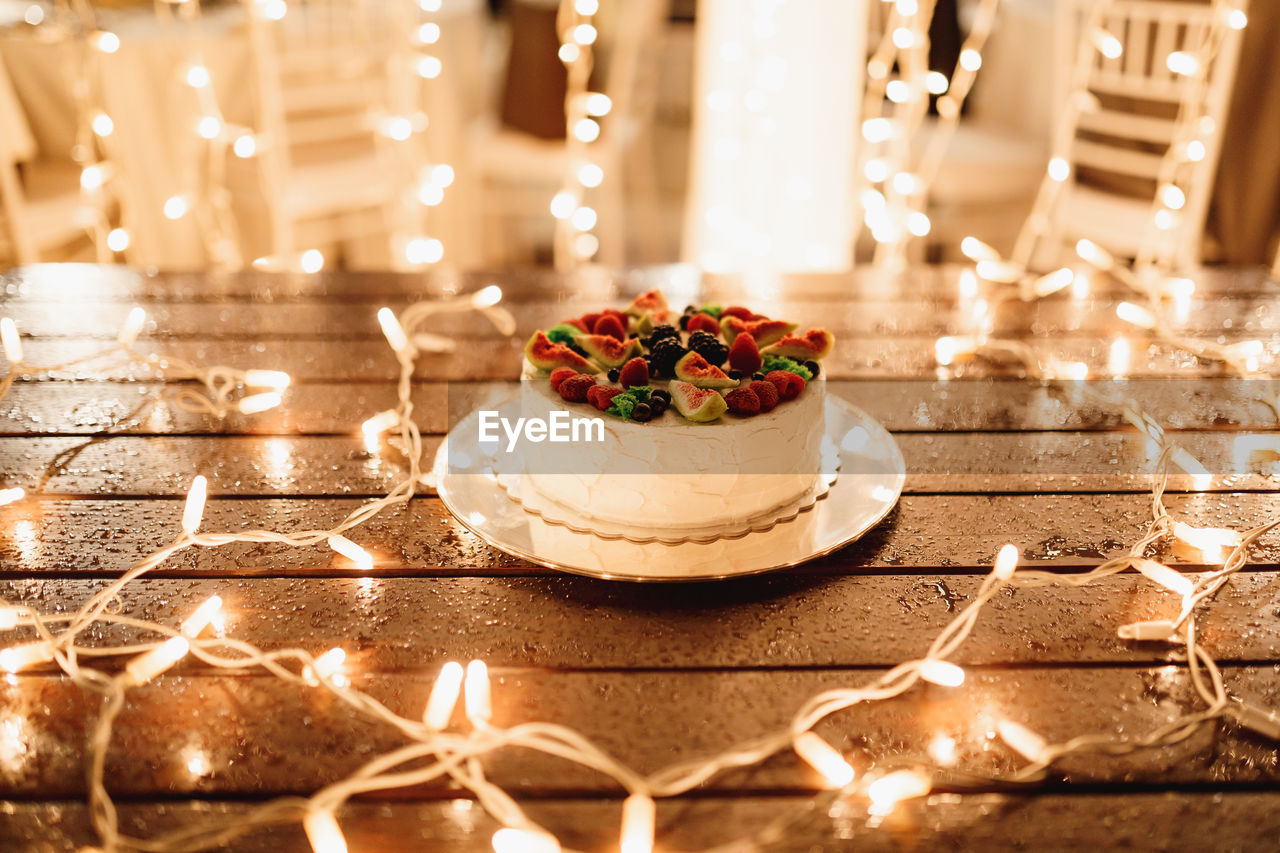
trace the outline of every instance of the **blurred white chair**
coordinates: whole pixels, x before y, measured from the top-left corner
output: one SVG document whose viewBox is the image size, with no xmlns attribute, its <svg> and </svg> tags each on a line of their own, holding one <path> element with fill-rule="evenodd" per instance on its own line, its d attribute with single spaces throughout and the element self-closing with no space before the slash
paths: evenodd
<svg viewBox="0 0 1280 853">
<path fill-rule="evenodd" d="M 253 145 L 258 155 L 272 230 L 271 247 L 275 259 L 288 259 L 306 248 L 380 234 L 403 237 L 419 229 L 406 198 L 416 184 L 415 135 L 425 128 L 425 117 L 411 107 L 411 43 L 416 5 L 403 0 L 379 4 L 346 0 L 251 0 L 244 0 L 248 12 L 251 49 L 256 83 L 256 134 Z M 403 259 L 403 247 L 391 247 L 392 262 Z"/>
<path fill-rule="evenodd" d="M 98 219 L 93 210 L 82 205 L 79 169 L 69 162 L 61 169 L 50 163 L 35 163 L 38 152 L 31 132 L 4 66 L 0 61 L 0 115 L 5 123 L 0 135 L 0 208 L 3 212 L 3 227 L 0 231 L 0 260 L 26 264 L 66 258 L 64 251 L 85 238 L 95 239 Z M 103 261 L 107 259 L 100 250 L 98 260 Z"/>
<path fill-rule="evenodd" d="M 654 221 L 658 214 L 657 185 L 650 132 L 656 103 L 658 67 L 649 60 L 659 55 L 657 45 L 668 10 L 670 0 L 627 0 L 601 6 L 602 36 L 596 47 L 609 58 L 602 91 L 611 99 L 610 113 L 602 120 L 600 137 L 590 145 L 590 159 L 603 169 L 605 178 L 592 193 L 592 206 L 598 210 L 599 260 L 614 267 L 625 262 L 629 234 L 645 242 L 645 254 L 653 258 L 660 250 L 651 245 L 661 237 Z M 485 117 L 470 130 L 465 169 L 477 192 L 483 255 L 489 263 L 532 262 L 539 244 L 552 246 L 554 223 L 548 205 L 561 188 L 570 158 L 564 140 L 549 140 L 499 126 L 495 118 Z M 648 217 L 641 227 L 632 227 L 632 218 Z M 528 231 L 529 239 L 513 239 L 514 232 Z M 532 221 L 538 224 L 534 229 L 522 228 Z"/>
<path fill-rule="evenodd" d="M 1043 179 L 1041 193 L 1056 199 L 1042 218 L 1028 218 L 1014 254 L 1018 262 L 1058 263 L 1064 247 L 1086 237 L 1118 256 L 1161 265 L 1192 266 L 1199 260 L 1203 233 L 1239 51 L 1241 32 L 1226 23 L 1231 8 L 1224 3 L 1166 2 L 1159 0 L 1072 0 L 1063 3 L 1058 32 L 1076 46 L 1076 70 L 1096 103 L 1084 109 L 1065 109 L 1057 133 L 1067 146 L 1063 155 L 1068 163 Z M 1177 74 L 1170 66 L 1180 59 L 1202 65 L 1203 76 Z M 1081 180 L 1080 168 L 1096 174 L 1087 184 Z M 1158 228 L 1162 197 L 1169 202 Z M 1070 95 L 1063 91 L 1059 103 L 1066 104 Z"/>
</svg>

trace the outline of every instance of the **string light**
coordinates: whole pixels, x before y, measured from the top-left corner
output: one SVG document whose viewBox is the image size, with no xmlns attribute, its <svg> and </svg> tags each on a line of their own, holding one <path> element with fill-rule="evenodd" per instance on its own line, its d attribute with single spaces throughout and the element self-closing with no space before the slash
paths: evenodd
<svg viewBox="0 0 1280 853">
<path fill-rule="evenodd" d="M 480 660 L 471 660 L 466 667 L 464 689 L 464 701 L 467 718 L 474 724 L 487 723 L 492 715 L 490 683 L 486 664 Z"/>
<path fill-rule="evenodd" d="M 242 159 L 247 159 L 253 157 L 257 151 L 257 142 L 255 138 L 252 134 L 244 133 L 236 137 L 232 146 L 235 156 Z"/>
<path fill-rule="evenodd" d="M 917 670 L 923 680 L 938 685 L 948 687 L 957 687 L 963 684 L 965 679 L 965 671 L 959 666 L 947 661 L 935 659 L 925 659 L 917 664 Z"/>
<path fill-rule="evenodd" d="M 282 401 L 281 393 L 273 391 L 246 396 L 238 402 L 237 407 L 241 414 L 256 414 L 279 406 Z"/>
<path fill-rule="evenodd" d="M 1117 59 L 1123 54 L 1123 46 L 1119 39 L 1113 35 L 1100 28 L 1094 28 L 1090 34 L 1090 39 L 1099 52 L 1108 59 Z"/>
<path fill-rule="evenodd" d="M 193 480 L 186 498 L 182 520 L 182 529 L 189 535 L 194 534 L 198 529 L 202 521 L 207 495 L 207 479 L 202 475 L 197 475 Z"/>
<path fill-rule="evenodd" d="M 377 313 L 377 318 L 383 333 L 393 350 L 398 354 L 404 354 L 412 351 L 412 346 L 402 327 L 389 307 L 381 307 Z"/>
<path fill-rule="evenodd" d="M 180 631 L 183 636 L 189 639 L 195 639 L 208 627 L 216 622 L 220 617 L 223 601 L 220 596 L 215 595 L 207 599 L 183 622 Z"/>
<path fill-rule="evenodd" d="M 105 113 L 99 112 L 93 118 L 91 124 L 94 133 L 100 137 L 106 137 L 111 135 L 114 130 L 114 121 Z"/>
<path fill-rule="evenodd" d="M 93 39 L 94 46 L 101 52 L 107 54 L 113 54 L 119 50 L 120 44 L 120 38 L 114 33 L 107 31 L 97 32 Z"/>
<path fill-rule="evenodd" d="M 875 815 L 888 815 L 902 801 L 927 796 L 933 786 L 930 779 L 921 772 L 913 770 L 903 770 L 890 773 L 875 780 L 868 786 L 867 794 L 871 801 L 869 812 Z"/>
<path fill-rule="evenodd" d="M 50 662 L 54 659 L 53 647 L 47 642 L 41 641 L 18 646 L 6 648 L 0 651 L 0 669 L 11 674 L 16 673 L 28 668 Z"/>
<path fill-rule="evenodd" d="M 347 842 L 335 817 L 331 811 L 312 809 L 306 814 L 303 823 L 305 833 L 314 853 L 348 853 Z"/>
<path fill-rule="evenodd" d="M 824 778 L 829 786 L 836 788 L 842 788 L 852 783 L 855 777 L 855 770 L 836 749 L 826 742 L 822 737 L 811 731 L 806 731 L 797 736 L 793 745 L 795 752 Z"/>
<path fill-rule="evenodd" d="M 13 366 L 23 361 L 23 350 L 20 338 L 15 322 L 9 317 L 0 318 L 0 338 L 6 357 Z"/>
<path fill-rule="evenodd" d="M 1006 581 L 1011 579 L 1018 565 L 1019 555 L 1017 547 L 1012 544 L 1006 544 L 998 551 L 993 568 L 993 575 L 997 580 Z"/>
<path fill-rule="evenodd" d="M 656 805 L 652 798 L 644 794 L 631 794 L 623 802 L 620 838 L 620 853 L 652 853 L 654 841 L 656 818 Z"/>
<path fill-rule="evenodd" d="M 1061 182 L 1066 181 L 1069 176 L 1071 171 L 1069 163 L 1063 157 L 1054 157 L 1049 162 L 1047 171 L 1050 178 L 1055 181 Z"/>
<path fill-rule="evenodd" d="M 118 335 L 118 342 L 125 347 L 130 347 L 135 343 L 146 321 L 147 317 L 145 310 L 138 306 L 134 306 L 130 311 Z"/>
<path fill-rule="evenodd" d="M 26 496 L 25 490 L 20 487 L 0 489 L 0 506 L 11 504 L 21 500 Z"/>
<path fill-rule="evenodd" d="M 245 372 L 243 381 L 246 386 L 272 388 L 278 390 L 283 390 L 291 384 L 291 378 L 288 373 L 276 370 L 252 369 Z"/>
<path fill-rule="evenodd" d="M 452 716 L 460 694 L 464 678 L 464 669 L 459 662 L 449 661 L 444 664 L 434 684 L 424 711 L 424 722 L 432 731 L 441 731 L 446 728 Z"/>
<path fill-rule="evenodd" d="M 996 728 L 998 734 L 1003 741 L 1012 749 L 1030 762 L 1037 764 L 1047 761 L 1048 755 L 1047 743 L 1044 739 L 1024 726 L 1011 720 L 1004 719 L 999 721 Z"/>
<path fill-rule="evenodd" d="M 1116 308 L 1116 314 L 1120 319 L 1143 328 L 1152 329 L 1157 325 L 1157 319 L 1152 312 L 1136 304 L 1125 301 L 1118 304 Z"/>
<path fill-rule="evenodd" d="M 109 233 L 107 239 L 107 244 L 109 249 L 114 252 L 122 252 L 126 250 L 130 244 L 130 237 L 127 231 L 123 228 L 114 228 Z"/>
<path fill-rule="evenodd" d="M 555 837 L 543 832 L 508 827 L 499 830 L 493 835 L 491 843 L 494 853 L 561 853 L 561 846 Z"/>
<path fill-rule="evenodd" d="M 1183 51 L 1173 51 L 1168 56 L 1166 60 L 1166 64 L 1169 70 L 1176 74 L 1188 76 L 1194 75 L 1199 70 L 1199 61 L 1192 55 Z"/>
<path fill-rule="evenodd" d="M 351 540 L 340 534 L 330 534 L 327 539 L 329 547 L 336 552 L 352 561 L 356 568 L 362 571 L 370 571 L 373 566 L 373 556 L 363 548 Z"/>
<path fill-rule="evenodd" d="M 190 646 L 189 641 L 184 637 L 172 637 L 153 650 L 136 658 L 126 665 L 125 680 L 130 685 L 140 685 L 148 682 L 169 669 L 189 653 Z"/>
</svg>

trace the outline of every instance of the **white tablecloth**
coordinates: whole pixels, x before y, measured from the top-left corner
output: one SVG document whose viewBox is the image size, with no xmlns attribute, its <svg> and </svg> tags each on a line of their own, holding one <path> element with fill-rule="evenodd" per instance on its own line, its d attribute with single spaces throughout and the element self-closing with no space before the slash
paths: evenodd
<svg viewBox="0 0 1280 853">
<path fill-rule="evenodd" d="M 192 59 L 180 22 L 167 27 L 148 6 L 101 13 L 100 23 L 120 37 L 120 50 L 110 55 L 99 54 L 102 101 L 116 128 L 103 144 L 120 177 L 112 186 L 132 235 L 126 258 L 132 264 L 169 269 L 196 269 L 208 264 L 198 218 L 190 215 L 171 221 L 162 215 L 165 199 L 190 192 L 199 182 L 201 141 L 194 132 L 199 113 L 194 91 L 184 83 L 185 72 Z M 464 126 L 479 108 L 480 64 L 485 21 L 481 0 L 452 0 L 436 15 L 443 35 L 431 52 L 442 59 L 443 73 L 425 87 L 424 108 L 431 120 L 426 140 L 433 161 L 448 162 L 460 149 Z M 58 46 L 33 37 L 29 30 L 15 29 L 0 37 L 0 58 L 7 68 L 42 158 L 68 159 L 75 137 L 73 98 Z M 252 127 L 253 108 L 250 58 L 241 5 L 231 4 L 204 11 L 199 45 L 224 117 L 230 123 Z M 245 262 L 265 252 L 269 238 L 257 170 L 232 161 L 228 174 Z M 431 210 L 428 229 L 450 246 L 451 224 L 461 219 L 453 215 L 448 192 L 445 203 Z M 4 92 L 0 90 L 0 120 L 6 120 Z"/>
</svg>

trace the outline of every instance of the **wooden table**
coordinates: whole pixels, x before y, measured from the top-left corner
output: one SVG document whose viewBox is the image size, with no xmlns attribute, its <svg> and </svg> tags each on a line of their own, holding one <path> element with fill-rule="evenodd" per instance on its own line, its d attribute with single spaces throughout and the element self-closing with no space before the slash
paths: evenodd
<svg viewBox="0 0 1280 853">
<path fill-rule="evenodd" d="M 920 268 L 894 279 L 871 274 L 809 279 L 786 315 L 831 326 L 841 338 L 828 375 L 857 380 L 846 392 L 896 434 L 912 473 L 894 515 L 860 542 L 797 571 L 731 582 L 671 586 L 609 583 L 559 575 L 510 559 L 472 536 L 429 494 L 378 518 L 355 537 L 377 548 L 377 568 L 363 576 L 325 550 L 244 546 L 184 553 L 127 590 L 125 610 L 174 624 L 214 592 L 229 603 L 229 632 L 267 647 L 346 648 L 353 680 L 401 713 L 418 714 L 441 661 L 484 658 L 494 674 L 495 722 L 556 721 L 576 726 L 630 764 L 648 772 L 781 725 L 808 695 L 858 682 L 918 654 L 974 592 L 1000 544 L 1017 543 L 1028 563 L 1074 572 L 1124 550 L 1149 520 L 1148 481 L 1137 475 L 1142 446 L 1117 412 L 1063 401 L 1034 381 L 935 384 L 934 338 L 966 329 L 953 269 Z M 515 377 L 528 330 L 623 297 L 609 293 L 663 283 L 680 274 L 662 268 L 576 282 L 549 274 L 457 277 L 204 275 L 137 276 L 121 268 L 49 268 L 11 272 L 3 310 L 24 330 L 28 362 L 57 363 L 104 346 L 135 302 L 156 320 L 141 347 L 211 363 L 287 370 L 296 380 L 280 410 L 222 421 L 158 408 L 133 415 L 160 387 L 137 368 L 77 372 L 81 383 L 26 377 L 3 401 L 3 486 L 23 485 L 35 496 L 0 510 L 3 598 L 69 610 L 175 533 L 189 479 L 200 472 L 211 480 L 206 529 L 323 527 L 396 482 L 399 464 L 364 452 L 357 424 L 394 401 L 395 362 L 373 322 L 376 308 L 499 281 L 522 330 L 509 342 L 466 320 L 458 353 L 421 359 L 413 398 L 431 449 L 446 426 L 446 384 Z M 700 847 L 792 817 L 771 850 L 1140 847 L 1226 849 L 1280 845 L 1280 764 L 1274 744 L 1225 724 L 1171 749 L 1123 758 L 1069 759 L 1039 788 L 975 787 L 905 804 L 875 828 L 856 807 L 810 804 L 818 779 L 790 754 L 716 779 L 695 795 L 659 805 L 662 849 Z M 1019 590 L 991 607 L 956 659 L 970 671 L 964 688 L 917 688 L 897 700 L 840 714 L 818 730 L 862 761 L 923 754 L 939 732 L 955 738 L 960 764 L 986 772 L 1008 772 L 1022 762 L 987 734 L 994 718 L 1006 713 L 1056 741 L 1081 732 L 1144 731 L 1194 705 L 1182 659 L 1163 646 L 1118 641 L 1117 625 L 1162 614 L 1170 599 L 1131 573 L 1084 589 Z M 188 663 L 129 695 L 106 770 L 127 831 L 144 835 L 210 814 L 235 815 L 276 794 L 308 794 L 401 742 L 393 731 L 356 720 L 318 691 L 293 689 L 260 675 L 228 676 Z M 0 681 L 0 848 L 71 849 L 94 841 L 84 804 L 84 740 L 100 703 L 48 668 Z M 1280 706 L 1277 537 L 1269 536 L 1204 619 L 1203 643 L 1223 664 L 1229 690 L 1271 708 Z M 355 802 L 339 814 L 353 850 L 488 850 L 493 821 L 443 784 Z M 621 792 L 598 776 L 555 760 L 510 751 L 489 762 L 489 774 L 573 846 L 614 850 Z M 1185 429 L 1205 460 L 1228 456 L 1235 432 L 1275 426 L 1227 381 L 1153 383 L 1151 412 Z M 1088 301 L 1059 298 L 1002 312 L 1001 332 L 1025 336 L 1039 352 L 1103 364 L 1117 324 L 1101 284 Z M 1189 327 L 1237 339 L 1276 340 L 1280 288 L 1257 271 L 1202 275 Z M 1205 524 L 1245 526 L 1276 512 L 1276 480 L 1252 473 L 1198 494 L 1171 494 L 1171 508 Z M 1134 374 L 1182 378 L 1213 374 L 1167 348 L 1135 346 Z M 297 824 L 241 838 L 236 850 L 303 849 Z M 993 369 L 972 364 L 959 373 L 976 377 Z"/>
</svg>

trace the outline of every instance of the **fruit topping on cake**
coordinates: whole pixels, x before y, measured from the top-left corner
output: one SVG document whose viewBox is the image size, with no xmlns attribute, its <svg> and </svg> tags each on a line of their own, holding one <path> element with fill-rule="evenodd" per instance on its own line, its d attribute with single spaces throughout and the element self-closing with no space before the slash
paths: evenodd
<svg viewBox="0 0 1280 853">
<path fill-rule="evenodd" d="M 585 335 L 579 334 L 574 342 L 596 362 L 608 368 L 619 367 L 641 352 L 641 346 L 638 340 L 634 339 L 623 340 L 616 336 L 599 334 Z M 616 324 L 616 318 L 607 317 L 600 321 L 613 320 Z"/>
<path fill-rule="evenodd" d="M 783 336 L 774 343 L 763 350 L 763 354 L 787 357 L 802 362 L 809 360 L 820 360 L 830 354 L 834 346 L 834 337 L 828 330 L 821 328 L 807 330 L 803 335 L 788 334 Z"/>
<path fill-rule="evenodd" d="M 728 360 L 731 367 L 747 376 L 753 375 L 761 368 L 763 361 L 754 338 L 750 333 L 741 333 L 735 337 L 728 353 Z"/>
<path fill-rule="evenodd" d="M 548 329 L 546 333 L 549 340 L 553 342 L 568 345 L 572 344 L 576 336 L 585 333 L 590 333 L 588 329 L 583 328 L 579 320 L 573 320 L 560 323 Z"/>
<path fill-rule="evenodd" d="M 793 373 L 806 381 L 811 380 L 816 374 L 808 367 L 790 358 L 770 354 L 764 355 L 762 369 L 766 374 L 775 371 L 785 371 Z"/>
<path fill-rule="evenodd" d="M 690 351 L 680 358 L 674 368 L 674 374 L 676 378 L 701 388 L 731 388 L 738 386 L 738 380 L 732 379 L 718 367 L 711 364 L 698 352 Z"/>
<path fill-rule="evenodd" d="M 598 372 L 597 366 L 565 344 L 553 342 L 543 331 L 536 331 L 525 346 L 525 356 L 529 363 L 540 370 L 551 371 L 558 367 L 569 367 L 584 373 L 593 373 Z"/>
<path fill-rule="evenodd" d="M 745 321 L 737 317 L 727 317 L 721 320 L 721 330 L 724 337 L 731 343 L 738 334 L 744 332 L 751 334 L 757 345 L 762 347 L 771 344 L 792 332 L 797 328 L 797 324 L 779 320 L 764 319 Z"/>
<path fill-rule="evenodd" d="M 587 401 L 592 404 L 601 411 L 607 411 L 611 406 L 613 398 L 624 393 L 622 389 L 612 387 L 605 385 L 595 385 L 587 390 Z"/>
<path fill-rule="evenodd" d="M 616 380 L 625 388 L 630 388 L 640 386 L 648 386 L 650 380 L 648 363 L 642 357 L 634 357 L 623 365 Z"/>
<path fill-rule="evenodd" d="M 749 388 L 739 388 L 728 392 L 724 396 L 729 412 L 747 416 L 756 414 L 761 411 L 761 401 L 755 392 Z"/>
<path fill-rule="evenodd" d="M 714 336 L 720 335 L 720 324 L 715 318 L 708 314 L 704 313 L 698 313 L 691 316 L 687 322 L 685 329 L 691 333 L 701 331 L 706 332 Z"/>
<path fill-rule="evenodd" d="M 589 390 L 596 385 L 595 377 L 584 374 L 578 374 L 574 376 L 564 379 L 559 385 L 557 389 L 561 398 L 568 402 L 587 402 Z"/>
<path fill-rule="evenodd" d="M 747 387 L 756 394 L 759 402 L 759 411 L 764 412 L 769 412 L 779 403 L 779 396 L 777 387 L 771 382 L 762 379 L 752 381 Z"/>
<path fill-rule="evenodd" d="M 724 308 L 720 312 L 719 317 L 722 322 L 727 317 L 734 317 L 746 321 L 751 320 L 757 317 L 751 310 L 741 306 L 729 306 Z"/>
<path fill-rule="evenodd" d="M 609 314 L 605 314 L 596 322 L 592 328 L 592 334 L 597 335 L 610 336 L 618 340 L 624 340 L 626 337 L 626 331 L 627 325 L 616 316 Z"/>
<path fill-rule="evenodd" d="M 724 398 L 716 390 L 699 388 L 684 381 L 674 380 L 669 384 L 669 391 L 673 403 L 682 416 L 691 421 L 698 422 L 708 422 L 716 420 L 729 408 Z"/>
<path fill-rule="evenodd" d="M 566 379 L 579 374 L 578 370 L 568 367 L 558 367 L 550 372 L 550 382 L 552 389 L 558 391 L 560 384 Z"/>
<path fill-rule="evenodd" d="M 785 370 L 775 370 L 766 374 L 765 380 L 776 387 L 781 400 L 785 401 L 795 399 L 805 387 L 805 380 L 795 373 Z"/>
<path fill-rule="evenodd" d="M 652 374 L 668 377 L 672 376 L 676 364 L 688 351 L 677 336 L 676 338 L 663 338 L 654 343 L 650 350 L 650 362 Z"/>
<path fill-rule="evenodd" d="M 695 331 L 690 333 L 688 340 L 689 349 L 699 354 L 711 364 L 717 366 L 721 365 L 728 356 L 729 347 L 715 335 L 704 331 Z"/>
</svg>

